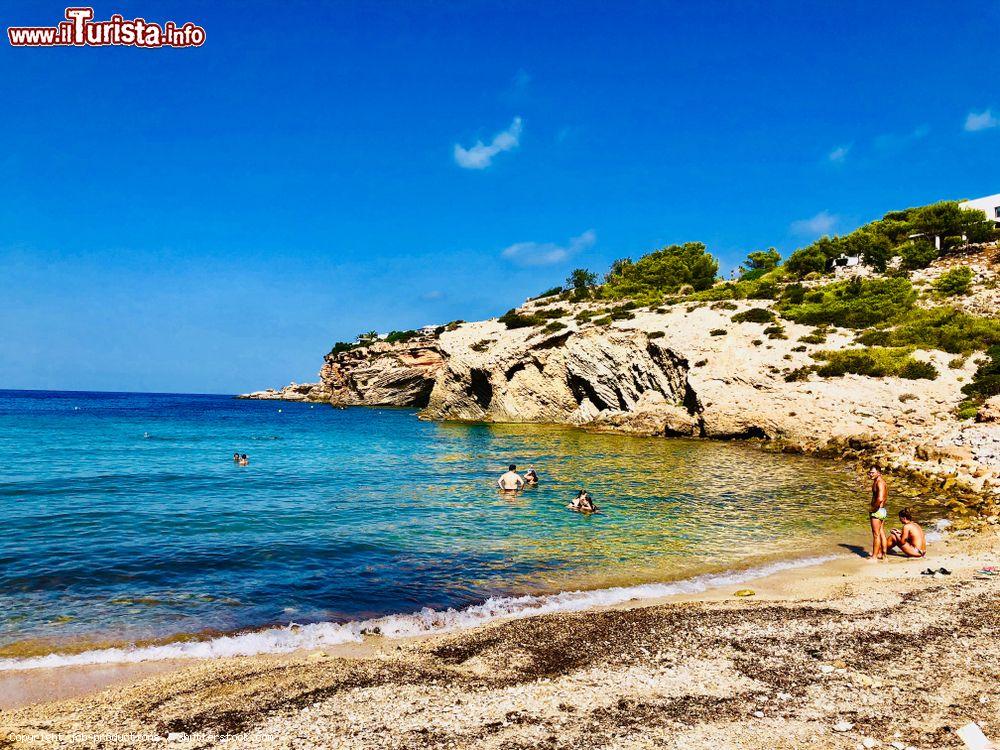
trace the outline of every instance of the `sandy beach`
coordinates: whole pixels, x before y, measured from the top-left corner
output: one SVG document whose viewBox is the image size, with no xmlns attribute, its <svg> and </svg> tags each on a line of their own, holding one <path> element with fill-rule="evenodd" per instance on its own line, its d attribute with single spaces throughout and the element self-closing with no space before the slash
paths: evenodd
<svg viewBox="0 0 1000 750">
<path fill-rule="evenodd" d="M 954 731 L 975 720 L 994 738 L 1000 731 L 1000 578 L 975 576 L 980 567 L 1000 564 L 1000 534 L 988 527 L 984 532 L 960 532 L 933 546 L 926 560 L 873 563 L 856 553 L 810 568 L 787 571 L 753 582 L 754 597 L 734 597 L 743 584 L 661 601 L 640 601 L 623 607 L 494 623 L 468 631 L 399 641 L 370 636 L 364 643 L 323 651 L 208 661 L 134 665 L 125 669 L 37 670 L 6 675 L 0 685 L 7 707 L 0 716 L 0 747 L 23 748 L 428 748 L 600 748 L 963 747 Z M 952 575 L 921 576 L 926 567 L 951 569 Z M 34 704 L 9 707 L 18 697 Z"/>
</svg>

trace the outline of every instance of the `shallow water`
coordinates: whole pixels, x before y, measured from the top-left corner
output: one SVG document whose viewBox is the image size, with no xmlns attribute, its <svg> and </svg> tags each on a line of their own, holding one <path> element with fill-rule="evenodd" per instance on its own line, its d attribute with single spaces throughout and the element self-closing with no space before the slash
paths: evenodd
<svg viewBox="0 0 1000 750">
<path fill-rule="evenodd" d="M 117 642 L 296 623 L 341 622 L 420 610 L 470 607 L 494 597 L 681 579 L 782 557 L 825 554 L 865 529 L 866 487 L 847 465 L 803 457 L 772 454 L 741 444 L 599 435 L 560 427 L 421 423 L 412 410 L 338 409 L 318 405 L 236 400 L 221 396 L 0 392 L 0 509 L 6 522 L 0 546 L 0 647 L 37 639 L 54 643 L 79 639 Z M 543 483 L 513 498 L 499 496 L 492 483 L 509 461 L 537 467 Z M 591 491 L 602 513 L 583 517 L 564 506 L 579 486 Z M 249 453 L 250 467 L 234 466 L 233 451 Z"/>
</svg>

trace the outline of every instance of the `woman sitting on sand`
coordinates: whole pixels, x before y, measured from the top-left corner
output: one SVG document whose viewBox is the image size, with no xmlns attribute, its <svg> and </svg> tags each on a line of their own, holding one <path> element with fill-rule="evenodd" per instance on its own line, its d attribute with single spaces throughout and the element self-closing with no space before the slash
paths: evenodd
<svg viewBox="0 0 1000 750">
<path fill-rule="evenodd" d="M 533 468 L 531 468 L 525 473 L 524 478 L 527 485 L 537 485 L 539 480 L 537 474 Z"/>
<path fill-rule="evenodd" d="M 567 507 L 575 511 L 585 513 L 593 513 L 597 512 L 597 508 L 588 492 L 584 490 L 579 490 L 577 495 Z"/>
</svg>

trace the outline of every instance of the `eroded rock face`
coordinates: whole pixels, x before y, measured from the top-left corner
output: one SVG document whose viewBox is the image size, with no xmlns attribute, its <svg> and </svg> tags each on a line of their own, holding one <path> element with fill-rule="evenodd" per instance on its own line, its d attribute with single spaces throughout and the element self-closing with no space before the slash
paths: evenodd
<svg viewBox="0 0 1000 750">
<path fill-rule="evenodd" d="M 446 363 L 432 392 L 424 416 L 433 419 L 482 420 L 500 422 L 551 422 L 595 425 L 647 434 L 698 434 L 698 403 L 687 387 L 688 363 L 684 358 L 638 331 L 593 328 L 541 336 L 504 330 L 501 325 L 484 323 L 476 325 L 495 336 L 470 344 L 467 335 L 443 335 L 441 345 Z"/>
<path fill-rule="evenodd" d="M 324 365 L 320 372 L 321 381 L 327 393 L 327 401 L 336 406 L 366 405 L 371 406 L 426 406 L 432 389 L 444 362 L 435 339 L 426 339 L 418 342 L 398 344 L 379 343 L 345 352 L 326 355 Z"/>
</svg>

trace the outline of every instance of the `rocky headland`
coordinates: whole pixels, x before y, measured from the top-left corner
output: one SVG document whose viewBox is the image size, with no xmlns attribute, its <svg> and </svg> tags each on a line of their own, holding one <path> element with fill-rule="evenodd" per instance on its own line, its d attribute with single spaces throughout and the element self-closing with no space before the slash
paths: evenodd
<svg viewBox="0 0 1000 750">
<path fill-rule="evenodd" d="M 516 320 L 537 321 L 532 326 L 492 320 L 460 323 L 395 344 L 378 341 L 327 354 L 318 381 L 244 396 L 330 403 L 335 406 L 418 406 L 423 419 L 554 423 L 652 436 L 688 436 L 722 439 L 757 439 L 776 449 L 851 458 L 874 457 L 896 471 L 921 475 L 956 489 L 1000 498 L 1000 398 L 985 400 L 972 419 L 957 416 L 965 397 L 961 387 L 973 380 L 983 357 L 958 357 L 943 350 L 916 348 L 912 359 L 933 367 L 933 379 L 849 373 L 827 378 L 814 372 L 817 357 L 859 349 L 858 331 L 834 326 L 822 328 L 782 318 L 779 303 L 768 299 L 703 300 L 693 295 L 642 307 L 591 299 L 575 301 L 565 295 L 531 299 L 515 311 Z M 959 259 L 943 258 L 911 277 L 915 289 L 929 288 L 958 262 L 974 271 L 969 291 L 952 304 L 981 313 L 995 308 L 998 283 L 997 248 L 991 247 Z M 916 304 L 931 309 L 944 303 L 924 293 Z M 805 282 L 806 289 L 830 281 Z M 997 515 L 990 503 L 985 516 Z"/>
</svg>

